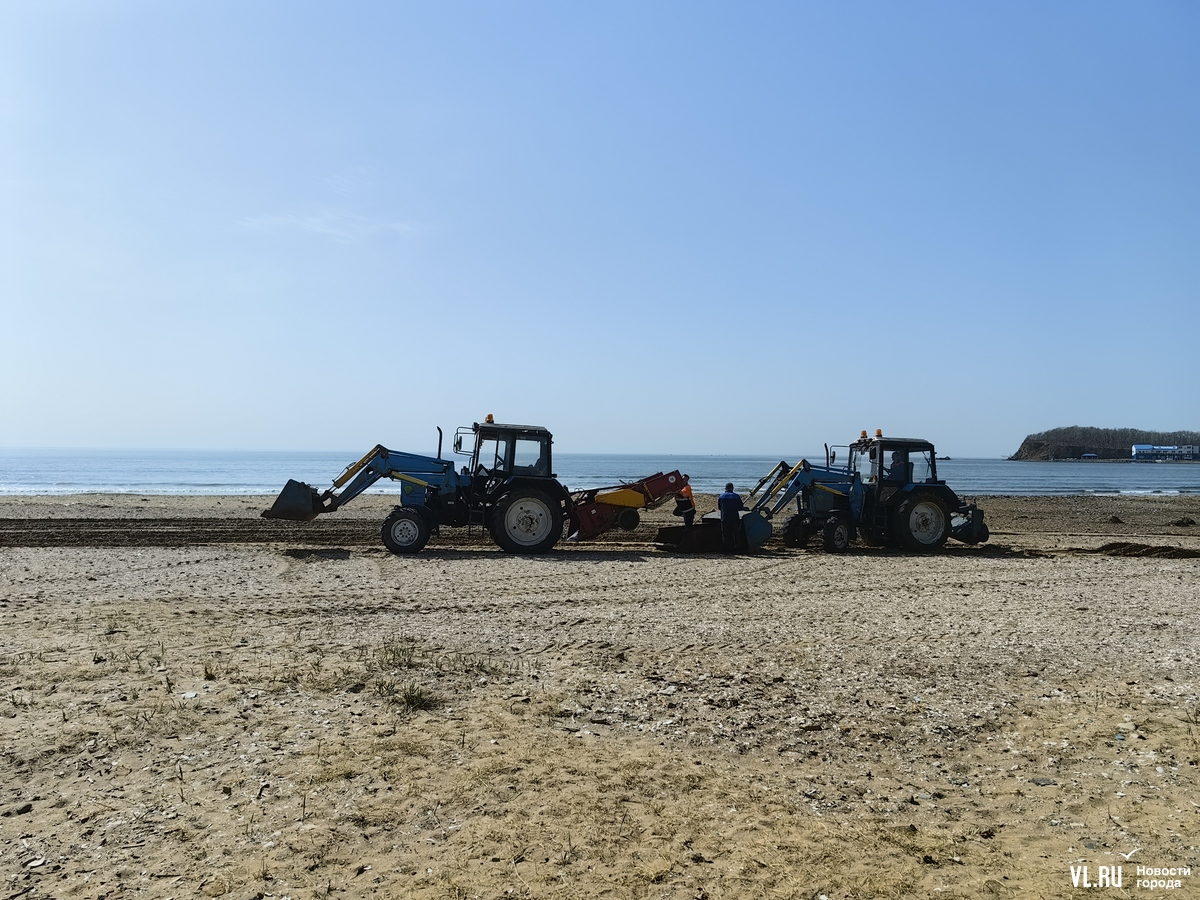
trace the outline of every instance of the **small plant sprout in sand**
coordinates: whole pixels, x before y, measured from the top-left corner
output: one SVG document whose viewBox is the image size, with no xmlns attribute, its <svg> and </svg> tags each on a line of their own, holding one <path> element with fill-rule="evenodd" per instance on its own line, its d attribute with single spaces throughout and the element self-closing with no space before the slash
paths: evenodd
<svg viewBox="0 0 1200 900">
<path fill-rule="evenodd" d="M 438 704 L 436 699 L 415 682 L 401 684 L 395 679 L 379 678 L 374 681 L 374 694 L 387 705 L 399 707 L 405 711 L 415 711 L 432 709 Z"/>
</svg>

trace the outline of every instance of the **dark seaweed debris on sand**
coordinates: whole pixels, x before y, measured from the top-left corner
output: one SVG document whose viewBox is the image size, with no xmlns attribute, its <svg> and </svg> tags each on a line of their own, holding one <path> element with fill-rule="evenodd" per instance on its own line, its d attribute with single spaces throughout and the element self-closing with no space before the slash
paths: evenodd
<svg viewBox="0 0 1200 900">
<path fill-rule="evenodd" d="M 1200 550 L 1196 550 L 1173 546 L 1149 545 L 1126 542 L 1107 543 L 1095 549 L 1077 548 L 1077 552 L 1102 554 L 1117 557 L 1136 557 L 1180 559 L 1200 558 Z"/>
</svg>

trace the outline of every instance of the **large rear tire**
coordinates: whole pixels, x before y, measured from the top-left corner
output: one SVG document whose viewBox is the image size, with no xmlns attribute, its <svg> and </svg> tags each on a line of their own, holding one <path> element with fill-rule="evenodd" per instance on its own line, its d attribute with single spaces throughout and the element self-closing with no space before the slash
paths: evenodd
<svg viewBox="0 0 1200 900">
<path fill-rule="evenodd" d="M 518 488 L 500 498 L 493 509 L 491 530 L 494 541 L 506 552 L 529 554 L 543 553 L 552 549 L 561 537 L 563 521 L 561 505 L 540 491 L 524 488 Z"/>
<path fill-rule="evenodd" d="M 382 541 L 389 551 L 398 555 L 406 555 L 418 553 L 423 549 L 429 538 L 431 529 L 425 514 L 414 507 L 396 507 L 385 520 L 382 527 Z"/>
<path fill-rule="evenodd" d="M 917 552 L 930 552 L 940 549 L 945 543 L 950 533 L 950 519 L 944 502 L 934 494 L 913 494 L 903 501 L 896 509 L 896 524 L 899 542 L 903 548 Z"/>
</svg>

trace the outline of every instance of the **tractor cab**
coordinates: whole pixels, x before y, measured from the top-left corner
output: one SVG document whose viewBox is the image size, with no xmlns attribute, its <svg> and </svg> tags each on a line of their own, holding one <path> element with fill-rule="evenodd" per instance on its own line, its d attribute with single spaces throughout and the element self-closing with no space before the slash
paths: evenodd
<svg viewBox="0 0 1200 900">
<path fill-rule="evenodd" d="M 481 477 L 488 480 L 513 478 L 517 476 L 547 478 L 553 477 L 551 450 L 552 434 L 542 426 L 496 424 L 489 415 L 484 423 L 474 423 L 471 428 L 459 428 L 454 439 L 454 452 L 471 458 L 463 474 Z M 473 447 L 469 450 L 463 449 L 464 439 L 468 434 L 473 437 Z"/>
<path fill-rule="evenodd" d="M 936 471 L 936 455 L 934 445 L 926 440 L 903 438 L 885 438 L 879 435 L 872 439 L 867 438 L 865 430 L 861 438 L 850 446 L 850 469 L 858 473 L 863 484 L 897 488 L 914 484 L 940 484 Z"/>
</svg>

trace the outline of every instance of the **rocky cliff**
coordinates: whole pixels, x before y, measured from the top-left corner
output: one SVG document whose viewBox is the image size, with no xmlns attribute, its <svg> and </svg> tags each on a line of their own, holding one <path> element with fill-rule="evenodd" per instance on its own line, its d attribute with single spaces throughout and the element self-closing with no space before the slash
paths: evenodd
<svg viewBox="0 0 1200 900">
<path fill-rule="evenodd" d="M 1017 451 L 1009 459 L 1018 460 L 1046 460 L 1077 459 L 1086 454 L 1094 454 L 1101 459 L 1131 459 L 1131 446 L 1136 443 L 1162 445 L 1200 444 L 1200 431 L 1154 432 L 1126 428 L 1116 429 L 1070 426 L 1033 434 L 1026 437 Z"/>
</svg>

